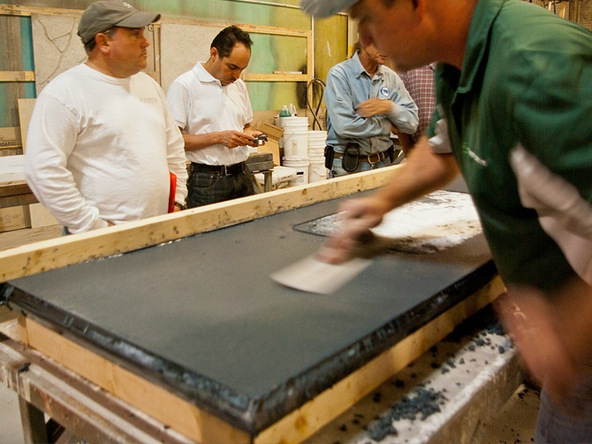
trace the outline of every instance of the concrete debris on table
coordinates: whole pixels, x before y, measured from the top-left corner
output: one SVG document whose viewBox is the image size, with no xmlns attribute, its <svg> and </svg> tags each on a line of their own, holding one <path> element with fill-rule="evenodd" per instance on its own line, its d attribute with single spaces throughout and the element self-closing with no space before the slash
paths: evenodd
<svg viewBox="0 0 592 444">
<path fill-rule="evenodd" d="M 383 384 L 307 441 L 311 443 L 330 442 L 343 444 L 398 443 L 413 443 L 428 442 L 436 436 L 457 408 L 461 408 L 488 378 L 497 378 L 496 372 L 514 358 L 515 351 L 513 345 L 489 310 L 466 322 L 450 335 L 388 381 Z M 520 385 L 518 381 L 510 394 Z"/>
<path fill-rule="evenodd" d="M 471 198 L 468 194 L 443 191 L 436 191 L 420 199 L 397 208 L 389 212 L 385 215 L 381 224 L 372 230 L 377 236 L 388 239 L 389 251 L 416 254 L 430 254 L 439 252 L 459 245 L 482 232 L 478 216 Z M 324 236 L 328 236 L 340 228 L 343 213 L 337 213 L 319 218 L 315 220 L 293 227 L 298 230 Z"/>
</svg>

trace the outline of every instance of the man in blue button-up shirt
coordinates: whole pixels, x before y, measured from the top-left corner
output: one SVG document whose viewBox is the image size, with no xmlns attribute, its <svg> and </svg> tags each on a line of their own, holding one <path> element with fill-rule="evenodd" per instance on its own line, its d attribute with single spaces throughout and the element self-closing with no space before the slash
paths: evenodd
<svg viewBox="0 0 592 444">
<path fill-rule="evenodd" d="M 374 45 L 364 45 L 356 44 L 354 56 L 330 69 L 325 92 L 325 100 L 327 108 L 327 143 L 329 147 L 326 154 L 333 177 L 390 165 L 393 157 L 392 142 L 390 136 L 394 126 L 396 131 L 412 134 L 416 131 L 418 124 L 418 109 L 398 75 L 391 69 L 385 66 L 386 57 L 379 52 Z M 330 167 L 332 153 L 334 158 Z"/>
</svg>

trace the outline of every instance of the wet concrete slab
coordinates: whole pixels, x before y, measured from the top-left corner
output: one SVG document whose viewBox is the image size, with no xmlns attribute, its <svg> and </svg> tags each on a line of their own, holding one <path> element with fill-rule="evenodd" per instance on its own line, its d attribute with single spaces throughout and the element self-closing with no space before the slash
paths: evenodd
<svg viewBox="0 0 592 444">
<path fill-rule="evenodd" d="M 451 248 L 426 254 L 394 252 L 373 258 L 372 264 L 346 286 L 333 294 L 320 296 L 282 287 L 270 279 L 270 274 L 316 251 L 324 238 L 295 230 L 293 226 L 337 212 L 338 199 L 114 257 L 75 265 L 11 281 L 2 291 L 10 306 L 17 307 L 41 322 L 190 401 L 240 429 L 256 434 L 346 376 L 490 281 L 496 272 L 483 235 L 474 236 Z"/>
</svg>

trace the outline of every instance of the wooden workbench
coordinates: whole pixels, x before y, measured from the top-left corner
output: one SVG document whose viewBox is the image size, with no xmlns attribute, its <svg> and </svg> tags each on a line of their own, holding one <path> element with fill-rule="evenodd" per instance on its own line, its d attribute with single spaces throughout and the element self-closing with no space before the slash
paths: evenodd
<svg viewBox="0 0 592 444">
<path fill-rule="evenodd" d="M 523 382 L 524 374 L 509 338 L 491 330 L 491 316 L 484 310 L 456 329 L 453 333 L 334 419 L 305 441 L 311 444 L 337 442 L 345 444 L 367 444 L 371 442 L 394 444 L 401 442 L 454 442 L 465 443 L 480 442 L 487 439 L 487 429 L 483 427 L 501 408 L 514 390 Z M 184 436 L 47 357 L 0 334 L 0 381 L 19 395 L 25 442 L 50 442 L 43 415 L 45 411 L 72 436 L 84 436 L 88 442 L 159 442 L 180 443 L 190 441 Z M 427 391 L 437 396 L 428 406 L 430 414 L 426 414 L 426 406 L 418 403 L 410 409 L 408 399 L 417 399 Z M 406 414 L 395 420 L 395 411 L 401 411 L 402 404 Z"/>
<path fill-rule="evenodd" d="M 25 247 L 0 257 L 3 280 L 11 280 L 3 295 L 8 304 L 26 315 L 20 319 L 18 339 L 131 405 L 192 440 L 216 442 L 299 442 L 317 431 L 451 331 L 455 325 L 494 299 L 504 289 L 480 243 L 469 245 L 461 253 L 427 258 L 378 257 L 368 273 L 341 293 L 322 298 L 275 286 L 267 277 L 269 272 L 316 250 L 322 239 L 292 230 L 292 224 L 334 211 L 337 203 L 323 201 L 379 186 L 397 170 L 393 168 L 271 193 L 91 233 Z M 75 265 L 46 274 L 34 274 L 42 271 L 176 239 L 184 240 L 111 259 Z M 119 284 L 137 286 L 137 295 L 131 294 L 129 286 L 120 294 L 115 290 Z M 175 276 L 182 263 L 196 263 L 194 268 Z M 227 280 L 214 278 L 222 262 Z M 53 286 L 64 297 L 42 294 Z M 414 304 L 412 296 L 417 288 L 424 296 Z M 212 302 L 216 297 L 224 301 L 221 312 Z M 267 244 L 261 241 L 261 231 L 275 241 Z M 207 230 L 215 230 L 202 236 L 186 237 Z M 233 225 L 257 218 L 257 223 Z M 147 257 L 156 251 L 157 263 Z M 22 281 L 12 279 L 35 273 Z M 72 284 L 83 292 L 66 289 Z M 251 276 L 237 280 L 233 276 Z"/>
</svg>

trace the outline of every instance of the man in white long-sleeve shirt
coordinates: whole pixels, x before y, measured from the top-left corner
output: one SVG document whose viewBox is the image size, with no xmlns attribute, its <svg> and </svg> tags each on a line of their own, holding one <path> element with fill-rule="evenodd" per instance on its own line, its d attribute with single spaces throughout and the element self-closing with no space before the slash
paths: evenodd
<svg viewBox="0 0 592 444">
<path fill-rule="evenodd" d="M 144 36 L 144 27 L 158 20 L 161 14 L 141 12 L 121 0 L 111 0 L 92 3 L 83 14 L 78 31 L 88 55 L 87 62 L 70 69 L 57 77 L 45 87 L 37 100 L 28 131 L 25 171 L 26 180 L 39 200 L 71 234 L 166 213 L 169 207 L 169 196 L 171 188 L 170 171 L 176 175 L 175 210 L 183 208 L 187 192 L 186 184 L 187 178 L 183 139 L 168 110 L 164 93 L 154 80 L 140 71 L 146 67 L 148 41 Z"/>
</svg>

